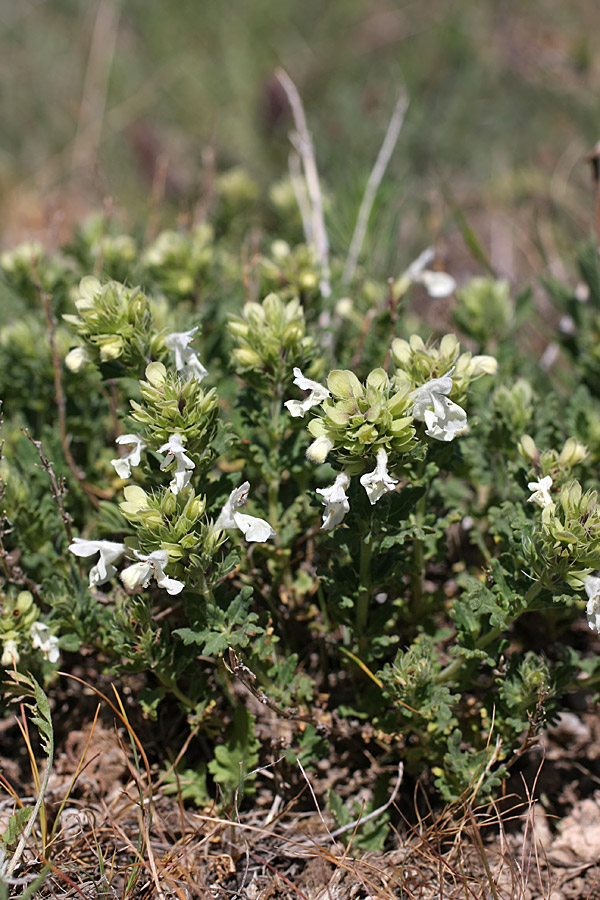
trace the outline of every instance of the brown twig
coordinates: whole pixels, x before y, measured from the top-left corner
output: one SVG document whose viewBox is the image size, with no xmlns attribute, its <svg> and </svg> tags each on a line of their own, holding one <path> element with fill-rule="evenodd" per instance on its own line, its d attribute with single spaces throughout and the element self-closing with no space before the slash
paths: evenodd
<svg viewBox="0 0 600 900">
<path fill-rule="evenodd" d="M 58 480 L 53 469 L 53 463 L 45 457 L 42 448 L 41 441 L 35 441 L 26 428 L 21 428 L 22 432 L 35 447 L 41 461 L 41 468 L 48 473 L 51 482 L 52 490 L 52 494 L 58 505 L 62 521 L 70 543 L 74 542 L 73 541 L 71 526 L 73 519 L 65 508 L 62 499 L 63 495 L 68 492 L 63 476 L 59 474 Z"/>
<path fill-rule="evenodd" d="M 266 706 L 278 716 L 289 720 L 306 722 L 315 726 L 320 733 L 331 731 L 329 726 L 317 720 L 314 716 L 300 714 L 296 708 L 290 707 L 284 710 L 268 697 L 262 689 L 255 687 L 256 676 L 243 662 L 241 658 L 229 647 L 228 662 L 223 661 L 228 671 L 243 684 L 246 688 L 262 705 Z"/>
</svg>

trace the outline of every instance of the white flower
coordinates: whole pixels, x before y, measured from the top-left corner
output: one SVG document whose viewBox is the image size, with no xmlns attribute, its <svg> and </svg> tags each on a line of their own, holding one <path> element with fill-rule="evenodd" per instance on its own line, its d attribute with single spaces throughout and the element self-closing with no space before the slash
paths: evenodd
<svg viewBox="0 0 600 900">
<path fill-rule="evenodd" d="M 146 556 L 134 550 L 134 554 L 140 561 L 126 568 L 119 574 L 123 583 L 128 589 L 133 591 L 141 587 L 146 589 L 153 577 L 156 581 L 159 587 L 163 588 L 171 595 L 179 594 L 184 588 L 184 583 L 166 576 L 164 569 L 168 563 L 168 552 L 164 550 L 156 550 Z"/>
<path fill-rule="evenodd" d="M 177 371 L 182 373 L 187 377 L 194 378 L 200 382 L 208 375 L 208 371 L 202 364 L 199 359 L 198 353 L 188 346 L 193 340 L 195 335 L 198 330 L 198 325 L 190 331 L 170 334 L 165 339 L 166 346 L 175 354 L 175 363 Z"/>
<path fill-rule="evenodd" d="M 168 442 L 164 444 L 159 448 L 159 452 L 167 451 L 167 455 L 161 464 L 160 469 L 164 470 L 170 466 L 173 461 L 177 462 L 173 479 L 170 483 L 171 492 L 176 494 L 186 487 L 191 478 L 191 474 L 195 466 L 192 460 L 186 455 L 182 439 L 180 435 L 176 433 L 170 437 Z"/>
<path fill-rule="evenodd" d="M 585 590 L 588 596 L 588 602 L 586 607 L 586 611 L 588 620 L 588 624 L 591 630 L 600 633 L 600 577 L 590 575 L 585 578 L 584 584 Z"/>
<path fill-rule="evenodd" d="M 44 623 L 36 622 L 32 624 L 30 633 L 32 641 L 32 648 L 40 650 L 46 659 L 51 663 L 56 663 L 60 656 L 58 644 L 58 639 L 53 635 L 49 634 L 49 626 Z"/>
<path fill-rule="evenodd" d="M 413 283 L 419 283 L 423 285 L 431 298 L 442 298 L 450 296 L 456 288 L 456 282 L 450 275 L 444 272 L 436 271 L 427 269 L 426 266 L 433 261 L 435 254 L 433 248 L 430 247 L 423 251 L 420 255 L 409 267 L 406 271 L 404 277 Z"/>
<path fill-rule="evenodd" d="M 302 390 L 311 392 L 303 401 L 292 400 L 286 401 L 284 405 L 286 406 L 292 417 L 303 417 L 306 412 L 314 406 L 322 402 L 331 395 L 329 390 L 319 383 L 309 379 L 304 376 L 299 368 L 295 366 L 293 373 L 295 377 L 293 383 Z"/>
<path fill-rule="evenodd" d="M 350 478 L 345 472 L 341 472 L 336 478 L 335 482 L 330 487 L 323 489 L 317 489 L 317 493 L 322 495 L 325 508 L 323 515 L 322 530 L 331 530 L 336 526 L 341 523 L 344 517 L 350 508 L 348 499 L 345 492 L 350 483 Z"/>
<path fill-rule="evenodd" d="M 443 441 L 451 441 L 467 427 L 467 417 L 465 411 L 446 396 L 452 391 L 452 371 L 439 378 L 431 380 L 413 391 L 409 396 L 412 401 L 411 415 L 417 420 L 424 421 L 427 426 L 425 433 L 431 437 Z"/>
<path fill-rule="evenodd" d="M 310 444 L 306 451 L 306 457 L 309 461 L 320 464 L 324 463 L 327 456 L 334 445 L 332 441 L 325 435 L 320 435 L 317 439 Z"/>
<path fill-rule="evenodd" d="M 71 371 L 75 373 L 79 372 L 90 360 L 85 348 L 80 346 L 72 349 L 65 357 L 65 366 Z"/>
<path fill-rule="evenodd" d="M 117 570 L 114 564 L 120 561 L 127 549 L 126 544 L 102 540 L 96 541 L 74 538 L 68 549 L 77 557 L 89 557 L 99 553 L 100 557 L 98 562 L 89 572 L 89 583 L 90 587 L 103 585 L 113 577 Z"/>
<path fill-rule="evenodd" d="M 238 512 L 239 508 L 245 504 L 251 485 L 246 481 L 232 492 L 222 509 L 216 522 L 216 527 L 222 529 L 237 528 L 243 533 L 246 540 L 256 542 L 264 542 L 275 536 L 275 532 L 269 523 L 262 519 Z"/>
<path fill-rule="evenodd" d="M 551 476 L 546 476 L 539 481 L 528 483 L 528 489 L 534 493 L 528 498 L 528 502 L 533 502 L 543 508 L 555 505 L 550 495 L 549 491 L 552 485 L 552 480 Z"/>
<path fill-rule="evenodd" d="M 365 488 L 371 504 L 374 505 L 386 492 L 393 491 L 398 481 L 390 477 L 387 471 L 387 454 L 384 448 L 380 448 L 377 453 L 376 460 L 376 467 L 372 472 L 364 474 L 360 479 L 361 485 Z"/>
<path fill-rule="evenodd" d="M 125 479 L 130 477 L 131 473 L 131 466 L 139 466 L 141 458 L 141 451 L 147 446 L 144 442 L 138 435 L 132 434 L 127 434 L 116 437 L 116 443 L 120 445 L 130 446 L 133 448 L 124 456 L 111 460 L 111 464 L 115 469 L 120 478 Z"/>
<path fill-rule="evenodd" d="M 13 639 L 7 639 L 3 645 L 3 652 L 0 661 L 0 665 L 5 668 L 18 665 L 20 659 L 20 655 L 18 651 L 18 643 Z"/>
</svg>

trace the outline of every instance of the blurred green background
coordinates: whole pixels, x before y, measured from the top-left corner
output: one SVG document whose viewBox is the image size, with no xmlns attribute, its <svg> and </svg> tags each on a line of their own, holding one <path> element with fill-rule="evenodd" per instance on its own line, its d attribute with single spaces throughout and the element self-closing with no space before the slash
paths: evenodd
<svg viewBox="0 0 600 900">
<path fill-rule="evenodd" d="M 68 237 L 71 225 L 91 209 L 106 208 L 133 225 L 157 216 L 165 223 L 189 218 L 208 195 L 216 172 L 242 164 L 264 190 L 287 173 L 291 115 L 273 72 L 283 65 L 299 88 L 314 138 L 321 176 L 330 196 L 328 224 L 334 250 L 347 250 L 362 192 L 402 84 L 410 96 L 409 112 L 374 212 L 368 253 L 372 274 L 393 275 L 426 243 L 436 241 L 454 275 L 477 269 L 457 225 L 458 210 L 468 219 L 498 273 L 516 279 L 549 268 L 559 275 L 563 251 L 593 231 L 593 204 L 590 170 L 583 158 L 598 139 L 600 4 L 577 0 L 566 4 L 552 0 L 417 0 L 411 3 L 388 0 L 121 0 L 0 0 L 0 65 L 3 87 L 0 98 L 0 241 L 4 247 L 33 236 L 50 245 Z"/>
</svg>

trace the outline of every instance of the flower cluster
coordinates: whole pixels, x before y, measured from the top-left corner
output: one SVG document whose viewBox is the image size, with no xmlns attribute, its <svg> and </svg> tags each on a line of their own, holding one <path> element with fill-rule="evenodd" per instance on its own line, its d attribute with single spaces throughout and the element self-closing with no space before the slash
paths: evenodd
<svg viewBox="0 0 600 900">
<path fill-rule="evenodd" d="M 146 380 L 140 382 L 142 402 L 131 401 L 133 420 L 145 428 L 144 440 L 148 447 L 159 452 L 166 452 L 173 457 L 166 466 L 176 462 L 176 469 L 186 464 L 181 455 L 185 446 L 187 454 L 200 457 L 205 468 L 210 462 L 210 446 L 216 432 L 218 407 L 218 399 L 214 387 L 206 392 L 202 388 L 197 377 L 183 379 L 177 374 L 169 370 L 159 361 L 148 364 L 145 372 Z"/>
<path fill-rule="evenodd" d="M 244 305 L 243 316 L 231 316 L 227 326 L 237 345 L 233 352 L 234 359 L 248 381 L 264 392 L 269 379 L 279 382 L 293 365 L 302 365 L 309 359 L 314 347 L 314 340 L 306 335 L 304 313 L 298 299 L 293 299 L 285 303 L 273 292 L 267 296 L 261 304 L 249 302 Z"/>
<path fill-rule="evenodd" d="M 323 462 L 331 451 L 352 474 L 363 471 L 365 457 L 376 455 L 379 449 L 400 453 L 409 451 L 415 445 L 415 434 L 409 409 L 409 391 L 405 389 L 395 390 L 384 369 L 375 369 L 369 375 L 364 386 L 350 370 L 333 370 L 328 376 L 326 389 L 304 378 L 302 384 L 308 384 L 312 397 L 311 406 L 320 404 L 323 415 L 312 418 L 308 425 L 308 430 L 315 439 L 308 449 L 307 456 L 313 462 Z"/>
<path fill-rule="evenodd" d="M 16 598 L 7 597 L 0 618 L 0 643 L 2 650 L 0 658 L 0 667 L 11 668 L 18 666 L 22 652 L 39 651 L 46 660 L 52 664 L 58 662 L 60 654 L 58 637 L 51 633 L 50 626 L 39 620 L 40 611 L 34 602 L 32 594 L 28 591 L 21 591 Z"/>
<path fill-rule="evenodd" d="M 373 369 L 363 385 L 351 370 L 332 370 L 325 386 L 305 376 L 299 367 L 293 367 L 294 384 L 307 393 L 303 400 L 290 399 L 284 403 L 293 418 L 302 418 L 313 409 L 317 413 L 309 420 L 308 429 L 314 439 L 306 451 L 307 458 L 316 463 L 324 463 L 330 453 L 344 469 L 329 488 L 319 489 L 325 505 L 322 528 L 330 530 L 342 521 L 350 506 L 346 493 L 351 475 L 363 473 L 368 461 L 375 459 L 375 468 L 359 478 L 371 504 L 375 504 L 384 494 L 395 489 L 398 481 L 388 474 L 390 456 L 395 466 L 406 463 L 417 444 L 415 422 L 424 422 L 425 435 L 438 441 L 450 442 L 467 429 L 467 414 L 450 396 L 455 390 L 456 369 L 460 369 L 459 379 L 463 393 L 471 380 L 485 374 L 494 374 L 497 362 L 490 357 L 473 357 L 468 352 L 459 356 L 459 344 L 452 334 L 441 340 L 439 348 L 428 347 L 415 335 L 408 341 L 395 340 L 391 350 L 399 370 L 391 380 L 383 368 Z M 442 373 L 429 378 L 438 370 Z"/>
<path fill-rule="evenodd" d="M 206 279 L 214 258 L 213 231 L 210 225 L 203 223 L 189 232 L 168 230 L 161 232 L 156 239 L 143 253 L 141 262 L 147 273 L 161 290 L 177 298 L 187 297 L 196 292 Z"/>
<path fill-rule="evenodd" d="M 529 483 L 529 489 L 533 492 L 530 500 L 541 507 L 541 523 L 533 533 L 535 551 L 534 562 L 541 582 L 553 587 L 563 583 L 580 590 L 587 576 L 595 569 L 600 568 L 600 512 L 597 501 L 597 492 L 592 490 L 584 492 L 579 482 L 575 480 L 563 485 L 554 497 L 549 493 L 553 483 L 548 475 L 539 481 Z"/>
<path fill-rule="evenodd" d="M 147 296 L 138 288 L 129 288 L 117 281 L 109 281 L 103 284 L 94 276 L 86 276 L 81 281 L 75 303 L 77 315 L 67 314 L 62 317 L 74 327 L 84 344 L 73 349 L 66 357 L 66 364 L 72 371 L 77 371 L 89 361 L 104 363 L 118 361 L 135 365 L 158 354 L 162 345 L 162 338 L 155 332 L 151 305 Z"/>
</svg>

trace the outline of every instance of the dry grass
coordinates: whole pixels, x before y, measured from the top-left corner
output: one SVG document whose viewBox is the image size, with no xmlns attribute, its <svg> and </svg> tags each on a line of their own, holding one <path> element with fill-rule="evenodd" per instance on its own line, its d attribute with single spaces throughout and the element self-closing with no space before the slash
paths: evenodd
<svg viewBox="0 0 600 900">
<path fill-rule="evenodd" d="M 35 896 L 41 900 L 70 897 L 160 900 L 201 898 L 253 900 L 345 900 L 351 898 L 441 900 L 527 900 L 575 896 L 567 888 L 575 883 L 588 897 L 600 870 L 593 861 L 566 863 L 557 856 L 553 862 L 552 841 L 541 809 L 525 789 L 525 799 L 505 798 L 501 806 L 474 808 L 465 803 L 420 814 L 427 797 L 399 795 L 392 804 L 393 835 L 386 853 L 362 852 L 355 846 L 360 820 L 338 841 L 339 833 L 328 829 L 327 816 L 319 807 L 322 788 L 313 774 L 305 773 L 313 810 L 300 811 L 299 799 L 279 796 L 267 777 L 252 809 L 241 812 L 223 805 L 199 811 L 183 802 L 181 784 L 175 795 L 165 790 L 165 783 L 189 742 L 165 772 L 150 763 L 117 690 L 112 698 L 91 687 L 100 702 L 92 719 L 81 731 L 71 733 L 56 760 L 40 815 L 11 884 L 12 893 L 0 896 Z M 5 819 L 20 805 L 31 805 L 31 796 L 22 795 L 3 777 L 4 798 L 0 801 L 0 818 Z M 30 737 L 25 741 L 35 783 L 40 781 Z M 31 727 L 21 706 L 18 716 L 23 735 L 30 735 Z M 99 712 L 109 713 L 108 726 Z M 44 884 L 35 886 L 42 872 Z"/>
</svg>

